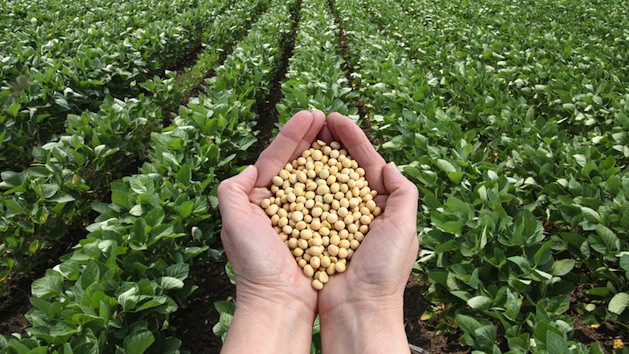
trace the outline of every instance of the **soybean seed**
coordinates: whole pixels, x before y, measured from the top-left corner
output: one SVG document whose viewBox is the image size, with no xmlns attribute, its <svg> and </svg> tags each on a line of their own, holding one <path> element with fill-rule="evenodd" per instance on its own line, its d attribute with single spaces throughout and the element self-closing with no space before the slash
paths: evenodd
<svg viewBox="0 0 629 354">
<path fill-rule="evenodd" d="M 306 276 L 312 279 L 312 286 L 319 291 L 329 280 L 329 276 L 346 271 L 348 261 L 359 247 L 369 229 L 371 223 L 382 211 L 375 203 L 376 191 L 369 188 L 369 182 L 365 179 L 366 173 L 338 142 L 331 142 L 329 145 L 322 141 L 316 141 L 295 160 L 287 164 L 271 181 L 272 196 L 261 201 L 260 205 L 271 219 L 271 225 L 278 234 L 278 238 L 287 245 Z"/>
</svg>

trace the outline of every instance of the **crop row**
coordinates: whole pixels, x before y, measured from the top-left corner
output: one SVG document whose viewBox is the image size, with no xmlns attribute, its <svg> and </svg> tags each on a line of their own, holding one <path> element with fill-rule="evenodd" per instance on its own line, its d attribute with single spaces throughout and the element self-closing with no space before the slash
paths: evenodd
<svg viewBox="0 0 629 354">
<path fill-rule="evenodd" d="M 528 108 L 533 107 L 535 114 L 547 119 L 559 116 L 558 126 L 574 135 L 599 145 L 605 153 L 625 162 L 629 156 L 628 137 L 625 132 L 627 125 L 627 97 L 622 83 L 626 81 L 626 73 L 618 68 L 628 66 L 625 58 L 627 49 L 622 38 L 625 18 L 619 15 L 619 3 L 613 2 L 596 16 L 583 18 L 583 14 L 591 10 L 586 2 L 576 2 L 553 9 L 555 5 L 549 2 L 527 6 L 520 4 L 496 4 L 490 1 L 459 6 L 453 2 L 436 3 L 410 0 L 397 3 L 369 1 L 364 3 L 370 18 L 407 53 L 407 57 L 422 68 L 429 77 L 430 85 L 438 87 L 447 103 L 462 108 L 467 121 L 467 127 L 491 130 L 495 125 L 502 129 L 512 123 L 515 113 L 497 114 L 505 104 L 517 98 L 526 99 Z M 551 21 L 548 14 L 561 13 L 561 21 Z M 396 13 L 409 13 L 404 21 L 398 21 Z M 575 28 L 588 28 L 588 36 Z M 588 27 L 579 23 L 588 20 Z M 511 24 L 512 17 L 520 20 Z M 385 11 L 388 6 L 395 11 Z M 542 38 L 537 33 L 546 33 Z"/>
<path fill-rule="evenodd" d="M 293 55 L 289 61 L 289 68 L 285 79 L 282 83 L 282 101 L 277 104 L 279 115 L 279 123 L 283 125 L 297 111 L 303 109 L 317 109 L 327 112 L 336 111 L 354 118 L 358 119 L 356 107 L 354 107 L 352 101 L 356 96 L 350 87 L 343 69 L 343 61 L 338 44 L 339 31 L 329 10 L 326 0 L 304 0 L 301 4 L 300 20 Z M 219 321 L 213 328 L 214 333 L 224 339 L 231 324 L 236 304 L 228 301 L 217 301 L 214 306 L 220 315 Z M 319 322 L 318 317 L 313 326 L 312 352 L 320 353 L 321 349 L 319 333 Z M 236 281 L 231 277 L 232 282 Z"/>
<path fill-rule="evenodd" d="M 86 110 L 95 111 L 107 96 L 111 95 L 116 98 L 135 97 L 142 91 L 141 83 L 154 75 L 160 75 L 198 47 L 204 39 L 204 29 L 211 23 L 227 4 L 226 0 L 202 1 L 191 7 L 184 2 L 175 2 L 174 9 L 164 1 L 152 8 L 143 3 L 131 2 L 120 16 L 103 21 L 97 21 L 85 26 L 74 26 L 77 21 L 77 17 L 71 16 L 49 22 L 39 23 L 35 13 L 30 14 L 33 25 L 5 32 L 1 41 L 0 68 L 0 169 L 23 167 L 30 161 L 32 147 L 48 141 L 64 130 L 67 114 L 78 114 Z"/>
<path fill-rule="evenodd" d="M 40 35 L 47 34 L 51 38 L 63 36 L 65 32 L 78 27 L 82 28 L 91 26 L 96 23 L 109 21 L 117 17 L 122 23 L 131 24 L 134 20 L 129 17 L 137 16 L 136 20 L 145 19 L 150 21 L 160 19 L 168 7 L 173 11 L 181 12 L 199 5 L 195 2 L 177 0 L 169 3 L 163 2 L 153 2 L 148 0 L 128 1 L 94 0 L 82 2 L 66 2 L 59 0 L 17 0 L 0 4 L 0 30 L 9 32 L 26 31 Z"/>
<path fill-rule="evenodd" d="M 593 10 L 588 4 L 576 2 L 567 8 L 560 7 L 553 10 L 562 14 L 560 24 L 556 25 L 547 15 L 551 4 L 540 4 L 524 12 L 520 6 L 507 6 L 500 17 L 491 12 L 484 14 L 488 7 L 475 8 L 442 7 L 438 10 L 456 13 L 451 25 L 469 38 L 465 47 L 454 41 L 448 57 L 457 59 L 447 61 L 445 53 L 435 58 L 439 45 L 427 45 L 423 55 L 412 55 L 432 74 L 440 70 L 443 76 L 435 87 L 449 105 L 460 107 L 465 118 L 464 129 L 477 131 L 481 143 L 485 144 L 494 158 L 507 159 L 505 165 L 515 174 L 542 191 L 527 191 L 523 200 L 535 201 L 535 215 L 550 227 L 557 227 L 559 232 L 575 232 L 586 235 L 601 224 L 616 232 L 609 240 L 611 247 L 599 248 L 596 238 L 583 243 L 583 238 L 570 236 L 572 246 L 579 249 L 573 256 L 588 260 L 586 264 L 603 285 L 609 276 L 613 282 L 607 291 L 596 289 L 594 293 L 610 298 L 627 287 L 625 277 L 615 272 L 600 272 L 601 267 L 616 269 L 622 254 L 616 254 L 627 239 L 625 230 L 629 222 L 629 214 L 624 210 L 626 190 L 623 183 L 627 161 L 627 97 L 620 82 L 624 81 L 626 64 L 617 53 L 623 53 L 621 25 L 626 19 L 617 14 L 618 4 L 613 2 L 587 20 L 592 33 L 587 36 L 571 28 L 582 28 L 583 14 Z M 403 35 L 410 41 L 427 43 L 429 39 L 444 37 L 443 32 L 425 31 Z M 526 22 L 506 27 L 501 24 L 510 17 L 517 18 L 525 17 Z M 481 27 L 501 29 L 478 35 L 478 39 L 468 34 L 479 33 Z M 587 224 L 580 212 L 585 208 L 585 215 L 591 209 L 595 211 Z M 463 65 L 460 61 L 462 49 L 469 53 Z M 442 14 L 437 17 L 446 23 L 451 16 Z M 603 309 L 599 307 L 595 317 L 601 318 Z M 512 151 L 511 156 L 500 156 L 503 151 Z M 538 33 L 545 33 L 544 39 L 540 41 Z M 437 61 L 440 68 L 429 68 Z M 458 68 L 444 70 L 449 64 Z M 596 256 L 590 256 L 593 244 Z M 537 93 L 528 90 L 533 85 Z"/>
<path fill-rule="evenodd" d="M 32 284 L 34 309 L 27 316 L 33 325 L 28 331 L 28 338 L 2 338 L 0 348 L 11 353 L 24 353 L 33 349 L 84 352 L 108 348 L 133 353 L 155 350 L 166 353 L 176 352 L 180 344 L 178 339 L 168 336 L 168 318 L 197 287 L 187 278 L 190 266 L 209 253 L 207 245 L 216 234 L 219 220 L 216 193 L 220 178 L 233 172 L 238 162 L 247 155 L 247 147 L 253 143 L 252 131 L 256 115 L 251 108 L 255 101 L 268 95 L 270 80 L 279 62 L 280 52 L 290 30 L 292 4 L 275 0 L 267 13 L 254 25 L 248 36 L 216 71 L 216 76 L 207 82 L 200 96 L 181 109 L 173 124 L 162 132 L 152 134 L 151 140 L 153 145 L 149 163 L 143 166 L 140 174 L 126 177 L 112 185 L 112 204 L 94 204 L 101 214 L 89 228 L 90 233 L 63 262 Z"/>
<path fill-rule="evenodd" d="M 451 2 L 439 4 L 417 0 L 403 1 L 401 11 L 409 13 L 406 25 L 402 26 L 400 21 L 391 21 L 394 14 L 390 12 L 379 12 L 383 23 L 389 24 L 385 30 L 400 40 L 408 54 L 431 78 L 449 104 L 461 107 L 470 127 L 482 127 L 490 131 L 494 125 L 503 128 L 513 122 L 513 116 L 497 114 L 505 103 L 521 98 L 526 100 L 526 105 L 535 109 L 535 115 L 547 120 L 556 120 L 558 127 L 581 139 L 593 141 L 605 153 L 625 163 L 629 160 L 629 137 L 626 132 L 628 122 L 626 114 L 628 97 L 626 91 L 627 73 L 619 68 L 628 67 L 628 48 L 626 44 L 626 17 L 621 15 L 623 7 L 621 2 L 613 1 L 602 8 L 580 0 L 561 7 L 552 2 L 537 3 L 524 6 L 520 3 L 508 3 L 487 1 L 461 6 Z M 584 16 L 595 9 L 597 16 Z M 383 3 L 372 2 L 375 7 Z"/>
<path fill-rule="evenodd" d="M 338 29 L 328 10 L 327 1 L 321 0 L 304 1 L 302 13 L 303 19 L 300 23 L 293 56 L 289 61 L 289 67 L 286 78 L 282 83 L 283 100 L 277 105 L 279 116 L 279 122 L 283 124 L 299 109 L 317 109 L 327 112 L 339 112 L 358 120 L 356 108 L 351 103 L 355 95 L 350 87 L 343 70 L 343 61 L 338 44 Z"/>
<path fill-rule="evenodd" d="M 0 227 L 2 260 L 0 264 L 0 290 L 12 277 L 23 275 L 41 260 L 34 256 L 45 251 L 58 242 L 67 238 L 77 239 L 92 215 L 91 202 L 108 199 L 111 181 L 134 172 L 147 157 L 151 131 L 160 131 L 167 112 L 176 108 L 183 97 L 189 94 L 220 59 L 222 51 L 230 49 L 238 38 L 244 35 L 254 18 L 269 5 L 265 0 L 250 2 L 241 2 L 215 16 L 215 20 L 211 26 L 212 38 L 208 38 L 206 50 L 200 55 L 194 67 L 179 76 L 151 81 L 154 95 L 150 97 L 140 97 L 123 101 L 114 99 L 107 100 L 96 113 L 86 112 L 81 115 L 68 115 L 67 132 L 57 140 L 34 149 L 35 164 L 21 172 L 3 171 L 0 187 L 4 192 L 0 197 Z"/>
<path fill-rule="evenodd" d="M 337 3 L 348 31 L 354 64 L 362 80 L 362 98 L 368 103 L 373 115 L 373 133 L 384 143 L 380 149 L 386 159 L 396 161 L 417 184 L 422 196 L 419 231 L 423 249 L 417 265 L 419 279 L 427 285 L 427 296 L 436 306 L 425 314 L 441 332 L 460 330 L 462 343 L 486 352 L 498 352 L 509 349 L 514 352 L 600 352 L 599 343 L 589 348 L 572 340 L 574 316 L 582 317 L 589 325 L 608 321 L 621 325 L 626 316 L 629 258 L 627 243 L 629 180 L 621 155 L 615 160 L 608 149 L 561 128 L 561 124 L 579 124 L 568 118 L 573 112 L 548 111 L 548 106 L 512 88 L 511 83 L 489 73 L 499 72 L 505 64 L 495 63 L 493 69 L 479 56 L 471 55 L 471 43 L 484 43 L 481 38 L 492 28 L 468 30 L 461 24 L 447 24 L 448 15 L 437 11 L 448 6 L 418 6 L 416 16 L 395 16 L 396 26 L 376 26 L 370 12 L 353 1 Z M 616 119 L 626 117 L 626 100 L 613 94 L 609 106 L 621 107 L 605 116 Z M 569 69 L 549 64 L 554 76 L 570 75 Z M 585 294 L 576 304 L 569 301 L 576 289 L 583 289 Z M 612 139 L 624 123 L 618 120 L 610 127 Z M 521 52 L 508 51 L 500 54 L 506 62 Z M 546 86 L 550 96 L 563 94 L 560 88 Z M 563 57 L 560 43 L 555 43 L 552 55 Z M 607 53 L 588 52 L 594 62 Z M 503 14 L 489 13 L 486 17 L 501 20 Z M 599 81 L 603 75 L 595 71 L 590 75 Z M 507 8 L 503 5 L 476 9 Z M 451 37 L 465 35 L 460 42 Z M 417 27 L 418 17 L 426 22 Z M 516 45 L 520 42 L 512 38 L 508 42 Z"/>
</svg>

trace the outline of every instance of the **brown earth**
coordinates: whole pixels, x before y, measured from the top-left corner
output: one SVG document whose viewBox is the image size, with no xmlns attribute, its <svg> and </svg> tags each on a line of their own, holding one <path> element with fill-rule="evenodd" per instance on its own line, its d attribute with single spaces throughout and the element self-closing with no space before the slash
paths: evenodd
<svg viewBox="0 0 629 354">
<path fill-rule="evenodd" d="M 431 305 L 425 295 L 426 290 L 425 287 L 417 283 L 413 276 L 411 275 L 407 284 L 404 295 L 404 320 L 405 328 L 409 344 L 416 346 L 430 353 L 467 353 L 470 351 L 464 347 L 460 346 L 456 335 L 445 336 L 437 335 L 434 325 L 429 321 L 422 321 L 420 318 L 425 311 L 430 309 Z"/>
<path fill-rule="evenodd" d="M 328 3 L 330 10 L 335 22 L 339 29 L 339 46 L 343 55 L 344 63 L 344 70 L 348 81 L 353 92 L 357 94 L 360 92 L 360 81 L 352 76 L 356 71 L 351 63 L 350 56 L 350 46 L 342 23 L 339 18 L 334 4 L 334 0 L 328 0 Z M 368 115 L 365 108 L 365 104 L 361 97 L 357 95 L 353 103 L 357 110 L 362 124 L 361 128 L 366 132 L 370 131 L 371 127 Z M 371 141 L 371 137 L 368 133 L 367 135 Z"/>
<path fill-rule="evenodd" d="M 191 275 L 193 283 L 199 286 L 186 308 L 182 308 L 174 313 L 171 324 L 176 328 L 175 336 L 182 341 L 182 350 L 187 350 L 196 354 L 219 354 L 222 343 L 220 338 L 214 335 L 212 328 L 218 321 L 220 316 L 214 307 L 214 302 L 235 299 L 235 286 L 231 284 L 225 270 L 225 261 L 209 262 L 210 263 L 194 269 Z"/>
<path fill-rule="evenodd" d="M 283 97 L 281 85 L 285 78 L 289 67 L 289 60 L 293 55 L 296 37 L 301 17 L 301 0 L 297 0 L 292 16 L 293 17 L 291 31 L 285 44 L 280 63 L 273 76 L 270 92 L 267 97 L 256 103 L 253 110 L 257 113 L 258 119 L 256 127 L 258 131 L 257 141 L 251 150 L 253 155 L 245 162 L 251 164 L 255 163 L 258 155 L 267 147 L 270 142 L 273 132 L 275 126 L 278 121 L 279 115 L 276 105 L 280 102 Z"/>
</svg>

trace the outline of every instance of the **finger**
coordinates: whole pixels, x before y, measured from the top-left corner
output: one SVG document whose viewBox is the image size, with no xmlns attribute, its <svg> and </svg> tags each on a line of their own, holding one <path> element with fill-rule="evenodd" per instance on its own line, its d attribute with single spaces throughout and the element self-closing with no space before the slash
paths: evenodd
<svg viewBox="0 0 629 354">
<path fill-rule="evenodd" d="M 386 219 L 394 220 L 401 230 L 408 231 L 414 235 L 415 234 L 418 202 L 418 191 L 416 186 L 401 174 L 397 167 L 394 163 L 389 163 L 384 168 L 382 173 L 384 186 L 389 194 L 386 203 L 386 209 L 383 215 Z"/>
<path fill-rule="evenodd" d="M 333 142 L 334 138 L 327 125 L 326 123 L 322 128 L 320 132 L 319 131 L 318 139 L 326 142 L 327 143 Z"/>
<path fill-rule="evenodd" d="M 377 195 L 374 199 L 376 206 L 380 207 L 383 212 L 386 208 L 387 201 L 388 195 Z"/>
<path fill-rule="evenodd" d="M 326 118 L 324 113 L 319 110 L 315 110 L 312 112 L 313 118 L 313 124 L 311 124 L 310 130 L 306 134 L 294 153 L 289 160 L 293 160 L 300 156 L 302 152 L 310 147 L 312 143 L 325 125 Z"/>
<path fill-rule="evenodd" d="M 249 198 L 250 202 L 256 205 L 260 205 L 260 204 L 264 199 L 269 198 L 273 195 L 272 194 L 268 188 L 264 187 L 257 187 L 259 188 L 254 188 L 249 195 Z"/>
<path fill-rule="evenodd" d="M 258 176 L 258 172 L 256 166 L 249 166 L 239 174 L 221 182 L 218 189 L 219 208 L 225 224 L 235 221 L 243 217 L 239 214 L 247 212 L 250 208 L 249 194 L 254 187 Z"/>
<path fill-rule="evenodd" d="M 255 164 L 258 170 L 258 179 L 255 185 L 261 187 L 270 185 L 272 177 L 278 174 L 285 164 L 291 160 L 294 155 L 300 153 L 298 149 L 300 146 L 309 145 L 324 124 L 324 119 L 319 115 L 316 116 L 312 113 L 307 111 L 300 111 L 289 120 L 268 148 L 263 151 L 258 158 Z"/>
<path fill-rule="evenodd" d="M 384 159 L 380 156 L 368 139 L 364 132 L 352 121 L 348 118 L 338 113 L 332 113 L 327 120 L 327 126 L 333 136 L 341 142 L 351 155 L 366 172 L 366 177 L 371 188 L 376 190 L 380 193 L 385 193 L 385 188 L 382 179 L 382 170 L 386 163 Z"/>
</svg>

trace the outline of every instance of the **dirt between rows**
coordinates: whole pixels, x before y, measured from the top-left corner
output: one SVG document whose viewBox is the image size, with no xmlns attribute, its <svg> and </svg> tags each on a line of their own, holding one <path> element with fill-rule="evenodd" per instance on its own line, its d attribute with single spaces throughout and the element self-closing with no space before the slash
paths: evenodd
<svg viewBox="0 0 629 354">
<path fill-rule="evenodd" d="M 279 65 L 273 76 L 270 92 L 266 98 L 260 100 L 254 105 L 253 110 L 257 113 L 258 119 L 256 127 L 258 131 L 257 141 L 251 150 L 252 156 L 244 164 L 253 164 L 261 152 L 267 147 L 271 140 L 274 128 L 278 121 L 279 115 L 276 106 L 283 98 L 283 94 L 281 85 L 285 78 L 289 67 L 289 60 L 293 55 L 297 33 L 301 17 L 301 6 L 302 0 L 297 0 L 293 14 L 291 31 L 286 41 Z"/>
<path fill-rule="evenodd" d="M 353 92 L 357 94 L 356 98 L 353 101 L 354 106 L 357 108 L 360 120 L 362 124 L 361 128 L 367 133 L 371 128 L 370 120 L 365 108 L 365 103 L 358 94 L 360 91 L 360 82 L 353 74 L 356 72 L 351 62 L 350 47 L 344 27 L 342 22 L 339 18 L 334 4 L 334 0 L 328 0 L 328 5 L 335 22 L 339 29 L 339 46 L 343 56 L 345 76 L 348 81 Z M 368 133 L 367 135 L 371 141 L 371 137 Z"/>
<path fill-rule="evenodd" d="M 222 345 L 221 339 L 213 333 L 212 328 L 219 320 L 220 315 L 214 307 L 214 302 L 224 300 L 229 301 L 235 299 L 235 285 L 231 284 L 225 270 L 225 261 L 207 263 L 204 268 L 200 267 L 193 269 L 190 275 L 193 283 L 200 287 L 189 301 L 187 307 L 178 309 L 171 319 L 171 323 L 175 330 L 175 334 L 182 342 L 182 350 L 197 354 L 208 353 L 219 353 Z"/>
</svg>

